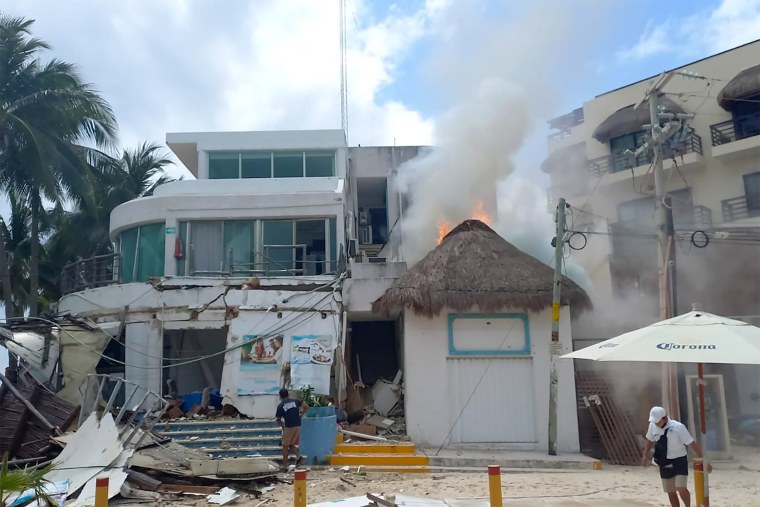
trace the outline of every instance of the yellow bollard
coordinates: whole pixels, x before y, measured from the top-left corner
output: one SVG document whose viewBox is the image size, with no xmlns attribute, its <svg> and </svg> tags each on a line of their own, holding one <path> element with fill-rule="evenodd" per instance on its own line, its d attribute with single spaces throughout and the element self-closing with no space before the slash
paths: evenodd
<svg viewBox="0 0 760 507">
<path fill-rule="evenodd" d="M 601 460 L 594 460 L 593 465 L 593 469 L 596 470 L 601 470 L 602 468 L 602 464 Z"/>
<path fill-rule="evenodd" d="M 702 459 L 694 459 L 694 472 L 695 494 L 696 505 L 699 507 L 705 506 L 704 485 L 704 465 Z"/>
<path fill-rule="evenodd" d="M 296 470 L 294 476 L 294 507 L 306 507 L 307 503 L 306 502 L 307 491 L 306 490 L 306 478 L 307 474 L 306 470 Z"/>
<path fill-rule="evenodd" d="M 104 478 L 96 478 L 95 503 L 95 507 L 107 507 L 108 505 L 109 481 L 108 476 Z"/>
<path fill-rule="evenodd" d="M 501 473 L 499 465 L 490 465 L 488 468 L 489 487 L 490 507 L 502 507 Z"/>
</svg>

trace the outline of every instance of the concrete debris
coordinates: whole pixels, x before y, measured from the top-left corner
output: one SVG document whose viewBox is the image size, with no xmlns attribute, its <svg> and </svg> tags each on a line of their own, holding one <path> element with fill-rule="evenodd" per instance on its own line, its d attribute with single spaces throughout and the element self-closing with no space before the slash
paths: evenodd
<svg viewBox="0 0 760 507">
<path fill-rule="evenodd" d="M 106 413 L 100 421 L 95 414 L 91 414 L 79 429 L 56 459 L 57 467 L 45 476 L 49 482 L 56 483 L 68 481 L 70 485 L 69 491 L 73 494 L 111 465 L 121 454 L 123 450 L 119 437 L 119 433 L 111 415 Z M 114 490 L 118 492 L 118 487 Z"/>
<path fill-rule="evenodd" d="M 235 490 L 230 488 L 224 487 L 217 494 L 209 495 L 207 498 L 208 503 L 220 505 L 226 505 L 233 502 L 240 497 Z"/>
</svg>

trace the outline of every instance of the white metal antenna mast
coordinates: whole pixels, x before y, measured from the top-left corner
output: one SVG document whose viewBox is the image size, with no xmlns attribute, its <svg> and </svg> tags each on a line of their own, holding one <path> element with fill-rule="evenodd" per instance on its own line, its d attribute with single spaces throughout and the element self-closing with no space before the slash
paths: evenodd
<svg viewBox="0 0 760 507">
<path fill-rule="evenodd" d="M 341 106 L 341 127 L 348 138 L 347 82 L 346 47 L 346 0 L 338 0 L 339 6 L 340 30 L 340 84 Z"/>
</svg>

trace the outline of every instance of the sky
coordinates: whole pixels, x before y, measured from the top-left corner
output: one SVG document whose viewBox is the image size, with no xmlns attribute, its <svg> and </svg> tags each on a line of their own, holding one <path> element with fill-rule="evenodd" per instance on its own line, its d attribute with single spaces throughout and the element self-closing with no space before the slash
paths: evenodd
<svg viewBox="0 0 760 507">
<path fill-rule="evenodd" d="M 546 153 L 547 119 L 573 110 L 598 94 L 736 46 L 760 38 L 760 0 L 531 0 L 404 0 L 346 0 L 348 137 L 349 145 L 435 144 L 441 131 L 436 127 L 486 81 L 497 79 L 523 91 L 525 112 L 519 145 L 509 153 L 512 170 L 499 188 L 500 208 L 523 217 L 546 213 L 544 189 L 548 182 L 538 168 Z M 46 55 L 75 63 L 84 79 L 95 86 L 114 109 L 120 126 L 120 146 L 133 147 L 146 140 L 164 143 L 166 132 L 340 128 L 340 99 L 339 0 L 130 0 L 124 3 L 95 0 L 4 0 L 2 13 L 34 19 L 34 34 L 54 46 Z M 189 175 L 180 163 L 169 170 L 174 176 Z M 7 206 L 0 202 L 0 213 L 7 214 Z"/>
</svg>

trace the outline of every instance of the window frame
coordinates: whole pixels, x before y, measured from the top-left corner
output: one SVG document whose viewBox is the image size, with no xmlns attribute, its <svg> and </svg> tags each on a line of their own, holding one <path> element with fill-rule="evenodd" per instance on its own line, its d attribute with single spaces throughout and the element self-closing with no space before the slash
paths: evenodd
<svg viewBox="0 0 760 507">
<path fill-rule="evenodd" d="M 520 357 L 531 356 L 532 352 L 530 331 L 529 318 L 527 313 L 493 313 L 489 314 L 481 313 L 449 313 L 448 318 L 448 352 L 450 356 L 505 356 Z M 460 319 L 513 319 L 521 321 L 523 325 L 524 337 L 524 345 L 523 349 L 517 350 L 493 350 L 489 349 L 475 350 L 461 350 L 456 348 L 454 338 L 454 325 L 455 321 Z"/>
<path fill-rule="evenodd" d="M 238 151 L 224 150 L 208 151 L 208 179 L 219 180 L 244 179 L 281 179 L 304 178 L 333 178 L 337 177 L 337 150 L 244 150 Z M 236 154 L 238 169 L 236 178 L 224 178 L 212 177 L 211 167 L 212 163 L 212 158 L 216 155 L 226 155 Z M 262 155 L 262 159 L 267 157 L 263 155 L 268 155 L 270 168 L 268 177 L 256 176 L 257 177 L 243 176 L 243 158 L 247 155 Z M 300 176 L 275 176 L 275 160 L 276 156 L 294 156 L 300 153 L 301 163 L 301 172 Z M 307 169 L 307 159 L 310 156 L 330 156 L 332 160 L 332 170 L 330 176 L 309 176 Z"/>
</svg>

